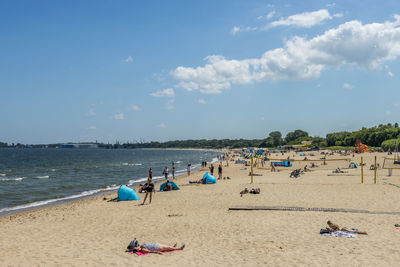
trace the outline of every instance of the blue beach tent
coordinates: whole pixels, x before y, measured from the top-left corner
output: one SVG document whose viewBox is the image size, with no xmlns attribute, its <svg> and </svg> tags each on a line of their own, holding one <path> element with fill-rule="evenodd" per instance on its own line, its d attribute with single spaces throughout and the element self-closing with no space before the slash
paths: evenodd
<svg viewBox="0 0 400 267">
<path fill-rule="evenodd" d="M 127 185 L 123 185 L 119 188 L 118 193 L 118 201 L 136 200 L 140 200 L 140 199 L 135 190 L 126 186 Z"/>
<path fill-rule="evenodd" d="M 207 172 L 206 172 L 203 177 L 203 181 L 205 181 L 202 183 L 209 184 L 216 184 L 216 182 L 217 182 L 215 177 L 211 175 Z"/>
<path fill-rule="evenodd" d="M 172 190 L 179 190 L 179 189 L 178 185 L 174 182 L 170 181 L 171 187 L 172 185 Z M 160 191 L 164 191 L 165 185 L 166 187 L 167 182 L 164 182 L 160 187 Z"/>
</svg>

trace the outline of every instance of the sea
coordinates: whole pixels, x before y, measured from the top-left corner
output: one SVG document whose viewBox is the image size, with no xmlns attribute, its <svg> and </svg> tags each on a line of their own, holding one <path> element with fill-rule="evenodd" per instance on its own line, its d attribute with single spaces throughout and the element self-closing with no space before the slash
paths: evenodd
<svg viewBox="0 0 400 267">
<path fill-rule="evenodd" d="M 200 169 L 202 161 L 214 162 L 221 153 L 217 151 L 195 150 L 117 149 L 61 149 L 10 149 L 0 149 L 0 215 L 17 212 L 22 210 L 69 201 L 98 194 L 117 190 L 121 184 L 134 185 L 147 181 L 149 168 L 153 169 L 153 179 L 157 180 L 163 178 L 162 172 L 165 167 L 172 169 L 172 162 L 174 162 L 176 170 L 176 176 L 186 173 L 187 165 L 191 164 L 191 170 Z"/>
</svg>

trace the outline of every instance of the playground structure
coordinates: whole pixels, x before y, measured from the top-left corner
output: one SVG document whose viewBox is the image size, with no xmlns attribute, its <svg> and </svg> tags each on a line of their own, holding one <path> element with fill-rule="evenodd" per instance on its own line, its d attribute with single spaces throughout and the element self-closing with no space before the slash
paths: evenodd
<svg viewBox="0 0 400 267">
<path fill-rule="evenodd" d="M 359 140 L 357 140 L 355 145 L 354 152 L 357 153 L 371 152 L 368 147 L 368 146 L 364 144 Z"/>
</svg>

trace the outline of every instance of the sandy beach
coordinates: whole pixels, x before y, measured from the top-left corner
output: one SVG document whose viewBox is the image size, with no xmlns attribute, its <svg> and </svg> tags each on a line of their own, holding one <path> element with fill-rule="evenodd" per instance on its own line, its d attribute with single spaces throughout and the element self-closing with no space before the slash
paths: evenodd
<svg viewBox="0 0 400 267">
<path fill-rule="evenodd" d="M 141 201 L 110 202 L 106 200 L 116 197 L 115 193 L 37 209 L 0 217 L 0 266 L 52 266 L 56 265 L 91 266 L 398 266 L 400 259 L 400 249 L 398 245 L 400 229 L 394 229 L 394 224 L 400 223 L 400 215 L 304 211 L 228 211 L 231 206 L 275 206 L 319 208 L 335 208 L 393 212 L 400 212 L 400 170 L 394 170 L 392 176 L 388 177 L 388 170 L 377 169 L 377 184 L 374 184 L 374 171 L 369 169 L 376 155 L 381 167 L 386 153 L 366 153 L 355 157 L 332 155 L 328 159 L 347 158 L 359 164 L 362 155 L 366 164 L 364 171 L 364 184 L 361 184 L 360 169 L 344 169 L 347 173 L 333 174 L 332 169 L 348 167 L 349 160 L 327 161 L 328 165 L 321 165 L 323 161 L 315 161 L 319 166 L 295 179 L 289 177 L 290 170 L 303 165 L 307 162 L 296 162 L 293 168 L 272 172 L 266 169 L 254 169 L 254 183 L 250 184 L 249 167 L 229 161 L 229 168 L 224 161 L 223 177 L 229 176 L 231 180 L 220 180 L 214 185 L 189 185 L 188 180 L 199 180 L 206 170 L 194 172 L 190 177 L 182 176 L 176 181 L 182 190 L 170 192 L 156 192 L 151 205 L 140 206 Z M 165 244 L 185 243 L 187 247 L 183 251 L 142 256 L 125 253 L 126 246 L 135 237 L 142 242 L 157 242 Z M 369 235 L 359 235 L 354 238 L 323 236 L 319 234 L 320 228 L 325 228 L 327 219 L 340 225 L 367 231 Z M 245 188 L 260 188 L 261 194 L 246 194 L 241 197 L 239 192 Z M 295 153 L 273 154 L 271 158 L 284 158 Z M 313 157 L 306 152 L 307 159 L 320 159 L 321 155 L 317 151 Z M 295 154 L 296 159 L 303 159 Z"/>
</svg>

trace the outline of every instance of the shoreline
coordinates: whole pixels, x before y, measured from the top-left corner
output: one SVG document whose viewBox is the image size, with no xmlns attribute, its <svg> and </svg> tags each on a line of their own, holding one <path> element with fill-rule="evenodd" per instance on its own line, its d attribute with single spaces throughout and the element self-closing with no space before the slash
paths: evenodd
<svg viewBox="0 0 400 267">
<path fill-rule="evenodd" d="M 250 167 L 229 161 L 229 167 L 223 162 L 223 177 L 231 177 L 211 185 L 189 184 L 188 180 L 198 180 L 207 169 L 195 170 L 189 177 L 185 174 L 174 180 L 181 190 L 155 193 L 151 204 L 140 205 L 142 201 L 108 202 L 103 195 L 0 217 L 2 236 L 0 240 L 0 259 L 4 265 L 28 265 L 27 258 L 30 265 L 59 265 L 180 266 L 271 266 L 346 266 L 350 265 L 371 266 L 396 266 L 400 259 L 400 250 L 397 245 L 400 231 L 393 226 L 400 221 L 399 215 L 305 211 L 235 211 L 228 208 L 238 206 L 261 206 L 364 210 L 383 212 L 400 212 L 400 208 L 393 204 L 400 201 L 399 188 L 388 184 L 400 185 L 400 169 L 389 176 L 387 170 L 377 169 L 378 183 L 374 185 L 374 172 L 368 169 L 377 154 L 378 162 L 382 164 L 385 153 L 363 154 L 366 165 L 364 169 L 364 185 L 360 180 L 360 169 L 348 169 L 346 173 L 330 176 L 332 170 L 349 164 L 345 160 L 322 163 L 297 179 L 289 178 L 290 171 L 301 166 L 302 162 L 296 162 L 295 167 L 276 172 L 256 168 L 253 184 L 248 175 Z M 125 252 L 125 248 L 134 237 L 141 242 L 158 242 L 163 244 L 186 243 L 185 250 L 159 255 L 136 256 Z M 367 231 L 369 235 L 360 235 L 353 238 L 322 236 L 318 231 L 325 226 L 328 219 L 342 226 Z M 239 194 L 245 188 L 261 188 L 261 194 Z M 114 198 L 116 193 L 109 193 L 106 198 Z M 353 161 L 360 162 L 360 155 L 356 155 Z M 145 194 L 138 194 L 142 200 Z M 161 180 L 156 185 L 158 190 Z M 314 158 L 319 158 L 319 153 Z"/>
<path fill-rule="evenodd" d="M 84 192 L 62 198 L 50 199 L 29 203 L 24 204 L 11 207 L 7 207 L 3 209 L 12 209 L 10 210 L 0 211 L 0 218 L 3 216 L 16 214 L 20 213 L 48 207 L 56 205 L 62 205 L 68 203 L 85 199 L 96 198 L 94 197 L 110 195 L 117 193 L 121 185 L 120 184 L 117 189 L 94 189 L 101 191 L 88 195 L 78 196 Z M 140 178 L 135 182 L 127 186 L 136 190 L 138 189 L 138 185 L 145 183 L 146 178 Z M 164 177 L 160 177 L 154 179 L 155 186 L 160 185 L 159 184 L 166 179 Z M 176 181 L 184 176 L 188 174 L 184 171 L 175 177 L 175 179 L 169 179 L 172 181 Z M 193 174 L 202 170 L 201 168 L 193 170 Z M 51 201 L 43 204 L 34 205 L 34 204 L 39 203 L 45 201 Z M 22 207 L 29 204 L 31 204 L 35 206 Z M 205 151 L 211 151 L 210 149 Z"/>
</svg>

